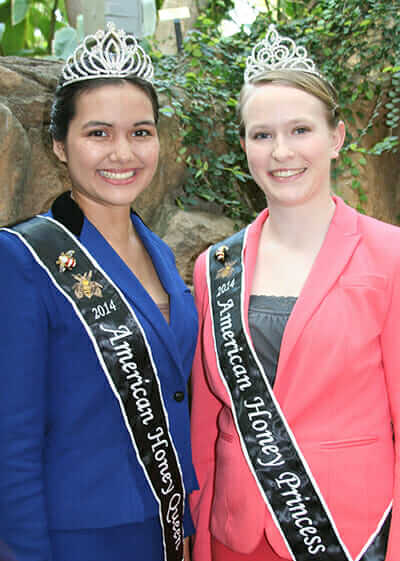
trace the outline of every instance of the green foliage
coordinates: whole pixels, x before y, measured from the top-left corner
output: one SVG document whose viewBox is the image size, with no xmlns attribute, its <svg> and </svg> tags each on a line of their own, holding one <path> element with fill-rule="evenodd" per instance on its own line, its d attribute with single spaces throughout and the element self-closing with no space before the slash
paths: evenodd
<svg viewBox="0 0 400 561">
<path fill-rule="evenodd" d="M 3 0 L 0 4 L 0 54 L 4 56 L 10 55 L 25 56 L 42 56 L 51 54 L 51 47 L 55 32 L 66 25 L 66 16 L 64 0 Z"/>
<path fill-rule="evenodd" d="M 51 55 L 53 51 L 58 58 L 66 58 L 74 49 L 83 37 L 83 20 L 78 21 L 77 29 L 70 27 L 68 23 L 64 0 L 0 0 L 0 55 L 33 56 L 46 56 Z M 161 9 L 165 0 L 156 0 L 157 9 Z"/>
<path fill-rule="evenodd" d="M 234 6 L 234 0 L 209 0 L 207 8 L 207 12 L 214 23 L 214 25 L 218 25 L 224 18 L 228 17 L 228 13 Z"/>
<path fill-rule="evenodd" d="M 353 135 L 348 134 L 340 163 L 333 170 L 334 181 L 345 171 L 353 176 L 353 188 L 358 195 L 360 211 L 368 198 L 357 177 L 368 158 L 397 150 L 399 144 L 398 131 L 400 114 L 400 24 L 398 0 L 392 3 L 382 0 L 349 0 L 342 2 L 335 0 L 323 0 L 319 2 L 291 2 L 282 0 L 274 6 L 266 0 L 268 13 L 260 14 L 250 29 L 243 29 L 232 37 L 224 38 L 220 35 L 213 11 L 217 3 L 210 2 L 210 7 L 199 17 L 195 28 L 185 40 L 183 56 L 179 57 L 163 56 L 155 51 L 158 82 L 162 91 L 169 92 L 171 100 L 167 112 L 176 114 L 181 121 L 182 150 L 178 158 L 187 163 L 187 175 L 183 192 L 176 202 L 181 206 L 200 204 L 200 200 L 215 202 L 231 217 L 248 220 L 264 203 L 245 171 L 245 159 L 239 145 L 237 119 L 235 110 L 242 81 L 245 59 L 254 44 L 264 36 L 269 23 L 277 23 L 279 30 L 306 47 L 323 72 L 337 87 L 345 121 L 352 125 Z M 386 125 L 389 134 L 379 142 L 366 150 L 367 136 L 378 123 Z M 355 107 L 362 108 L 373 106 L 371 113 L 355 113 Z M 185 92 L 185 96 L 179 96 L 180 91 Z"/>
</svg>

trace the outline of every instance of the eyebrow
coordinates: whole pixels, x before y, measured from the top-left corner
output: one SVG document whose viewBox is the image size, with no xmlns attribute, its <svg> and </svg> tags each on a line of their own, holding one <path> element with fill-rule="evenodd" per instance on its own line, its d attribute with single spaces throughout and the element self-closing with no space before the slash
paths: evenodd
<svg viewBox="0 0 400 561">
<path fill-rule="evenodd" d="M 93 121 L 89 121 L 83 125 L 83 129 L 94 127 L 104 126 L 105 127 L 111 127 L 114 125 L 111 123 L 106 122 L 91 120 Z M 146 125 L 155 127 L 156 126 L 154 121 L 152 120 L 144 120 L 137 122 L 133 123 L 133 126 L 136 127 Z"/>
<path fill-rule="evenodd" d="M 300 123 L 311 123 L 309 122 L 313 120 L 308 116 L 300 116 L 289 120 L 286 124 L 290 125 L 294 125 Z M 260 127 L 269 127 L 272 125 L 269 123 L 264 121 L 260 121 L 255 123 L 251 126 L 251 128 Z"/>
</svg>

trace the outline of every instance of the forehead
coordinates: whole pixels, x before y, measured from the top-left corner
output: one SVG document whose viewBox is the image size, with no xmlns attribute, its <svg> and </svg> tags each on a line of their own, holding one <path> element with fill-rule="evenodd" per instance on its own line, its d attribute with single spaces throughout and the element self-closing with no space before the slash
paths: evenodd
<svg viewBox="0 0 400 561">
<path fill-rule="evenodd" d="M 75 103 L 75 116 L 73 120 L 103 120 L 111 121 L 135 117 L 133 118 L 154 119 L 153 108 L 150 98 L 141 88 L 129 83 L 125 82 L 120 84 L 103 85 L 82 91 L 77 97 Z"/>
<path fill-rule="evenodd" d="M 265 119 L 273 121 L 292 120 L 300 118 L 325 118 L 325 108 L 323 102 L 315 96 L 305 91 L 289 85 L 270 83 L 256 85 L 248 92 L 245 98 L 242 111 L 243 119 L 247 125 L 254 120 Z"/>
</svg>

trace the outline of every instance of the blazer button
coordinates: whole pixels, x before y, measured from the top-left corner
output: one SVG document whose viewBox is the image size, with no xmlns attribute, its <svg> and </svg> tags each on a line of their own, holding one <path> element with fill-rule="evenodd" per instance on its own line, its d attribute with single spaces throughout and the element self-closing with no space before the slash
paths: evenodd
<svg viewBox="0 0 400 561">
<path fill-rule="evenodd" d="M 184 401 L 185 395 L 183 391 L 176 391 L 174 395 L 174 399 L 178 402 Z"/>
</svg>

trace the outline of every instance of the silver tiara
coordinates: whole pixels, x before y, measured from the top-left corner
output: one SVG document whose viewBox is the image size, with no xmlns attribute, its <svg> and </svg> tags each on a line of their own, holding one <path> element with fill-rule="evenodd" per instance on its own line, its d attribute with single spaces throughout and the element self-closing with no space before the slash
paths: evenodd
<svg viewBox="0 0 400 561">
<path fill-rule="evenodd" d="M 154 74 L 154 69 L 150 58 L 139 44 L 134 36 L 122 30 L 116 30 L 115 24 L 110 22 L 107 26 L 107 31 L 99 30 L 93 35 L 88 35 L 68 58 L 62 70 L 60 83 L 63 87 L 76 82 L 90 79 L 103 78 L 124 78 L 128 76 L 136 76 L 151 82 Z"/>
<path fill-rule="evenodd" d="M 256 44 L 252 51 L 251 55 L 247 58 L 244 76 L 244 82 L 249 83 L 262 74 L 266 72 L 282 69 L 298 70 L 311 73 L 321 77 L 321 75 L 312 59 L 308 57 L 308 53 L 305 47 L 299 46 L 290 38 L 281 36 L 272 23 L 268 28 L 266 36 L 263 40 Z"/>
</svg>

